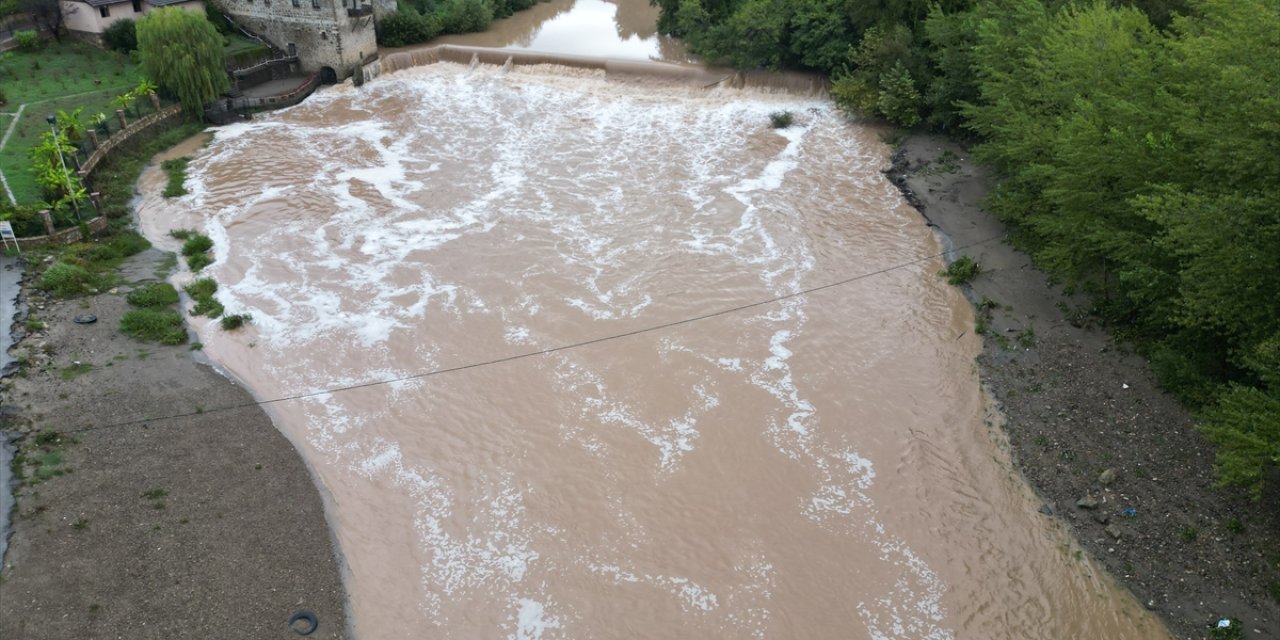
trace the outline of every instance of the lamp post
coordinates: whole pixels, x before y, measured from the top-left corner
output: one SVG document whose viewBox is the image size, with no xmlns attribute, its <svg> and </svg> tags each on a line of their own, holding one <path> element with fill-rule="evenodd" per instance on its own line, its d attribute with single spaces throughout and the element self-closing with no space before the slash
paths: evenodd
<svg viewBox="0 0 1280 640">
<path fill-rule="evenodd" d="M 56 125 L 56 116 L 51 114 L 47 116 L 46 120 L 50 125 L 54 137 L 53 142 L 58 155 L 68 191 L 68 196 L 71 200 L 76 217 L 78 222 L 83 222 L 79 212 L 78 203 L 70 180 L 70 176 L 67 171 L 61 148 Z"/>
</svg>

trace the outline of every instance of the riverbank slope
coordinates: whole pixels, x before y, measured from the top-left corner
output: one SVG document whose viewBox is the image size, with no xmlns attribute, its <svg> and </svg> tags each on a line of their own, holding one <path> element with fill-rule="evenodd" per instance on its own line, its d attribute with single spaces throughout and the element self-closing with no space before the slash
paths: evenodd
<svg viewBox="0 0 1280 640">
<path fill-rule="evenodd" d="M 1250 501 L 1242 491 L 1214 489 L 1213 448 L 1196 432 L 1192 416 L 1173 397 L 1158 388 L 1144 360 L 1094 326 L 1078 310 L 1085 300 L 1065 295 L 1033 267 L 1029 258 L 1003 241 L 982 242 L 1003 233 L 1003 225 L 980 206 L 991 179 L 960 146 L 941 137 L 919 134 L 907 137 L 897 149 L 889 176 L 947 241 L 980 263 L 984 271 L 965 290 L 978 309 L 980 330 L 986 337 L 978 365 L 988 392 L 1003 414 L 1015 465 L 1046 503 L 1042 511 L 1065 522 L 1085 549 L 1162 618 L 1178 638 L 1209 638 L 1209 626 L 1226 617 L 1242 621 L 1246 638 L 1280 638 L 1280 606 L 1271 590 L 1280 590 L 1280 526 L 1275 508 Z"/>
<path fill-rule="evenodd" d="M 23 296 L 35 321 L 17 323 L 23 335 L 14 349 L 23 367 L 0 386 L 0 428 L 28 433 L 23 443 L 25 481 L 18 492 L 11 543 L 0 572 L 0 637 L 25 639 L 87 637 L 168 638 L 179 637 L 294 638 L 287 621 L 299 610 L 314 611 L 320 625 L 311 638 L 347 637 L 346 605 L 339 565 L 315 483 L 297 453 L 245 390 L 197 359 L 189 347 L 143 344 L 121 334 L 117 326 L 128 306 L 124 298 L 131 285 L 73 300 L 49 299 L 24 281 Z M 120 271 L 132 285 L 163 278 L 173 263 L 167 254 L 151 249 L 130 259 Z M 74 317 L 95 314 L 95 324 L 78 324 Z"/>
</svg>

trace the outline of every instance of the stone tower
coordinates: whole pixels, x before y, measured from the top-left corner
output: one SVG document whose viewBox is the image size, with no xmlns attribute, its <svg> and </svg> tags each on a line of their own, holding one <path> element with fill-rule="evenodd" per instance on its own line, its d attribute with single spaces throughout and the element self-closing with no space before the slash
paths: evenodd
<svg viewBox="0 0 1280 640">
<path fill-rule="evenodd" d="M 377 53 L 373 11 L 369 0 L 216 0 L 216 6 L 242 26 L 268 41 L 281 50 L 298 57 L 299 65 L 304 71 L 321 73 L 323 82 L 337 82 L 351 76 L 361 61 Z"/>
</svg>

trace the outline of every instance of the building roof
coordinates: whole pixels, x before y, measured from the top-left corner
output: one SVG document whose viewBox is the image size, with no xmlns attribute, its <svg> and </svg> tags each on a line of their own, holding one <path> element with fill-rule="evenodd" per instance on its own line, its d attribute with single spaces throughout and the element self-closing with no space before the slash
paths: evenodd
<svg viewBox="0 0 1280 640">
<path fill-rule="evenodd" d="M 112 5 L 132 2 L 132 0 L 78 0 L 93 7 L 98 7 L 106 5 Z M 157 7 L 161 7 L 171 5 L 184 3 L 193 0 L 143 0 L 148 4 Z"/>
</svg>

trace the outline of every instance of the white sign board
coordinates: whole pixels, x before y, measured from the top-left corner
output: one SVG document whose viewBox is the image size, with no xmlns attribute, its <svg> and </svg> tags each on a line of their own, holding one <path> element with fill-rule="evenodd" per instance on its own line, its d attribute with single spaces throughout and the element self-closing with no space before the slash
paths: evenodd
<svg viewBox="0 0 1280 640">
<path fill-rule="evenodd" d="M 16 239 L 16 237 L 10 221 L 0 221 L 0 241 L 3 241 L 3 246 L 7 249 L 11 240 L 20 253 L 20 248 Z"/>
</svg>

